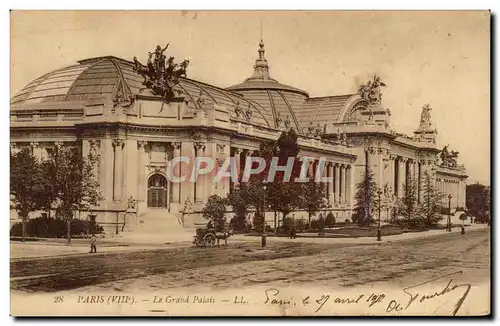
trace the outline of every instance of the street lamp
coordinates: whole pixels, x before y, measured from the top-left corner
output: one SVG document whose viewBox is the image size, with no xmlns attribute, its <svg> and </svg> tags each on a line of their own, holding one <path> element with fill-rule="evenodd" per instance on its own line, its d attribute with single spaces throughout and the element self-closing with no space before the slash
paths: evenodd
<svg viewBox="0 0 500 326">
<path fill-rule="evenodd" d="M 378 196 L 378 222 L 377 237 L 377 241 L 381 241 L 382 240 L 381 237 L 381 196 L 382 192 L 379 188 L 377 192 Z"/>
<path fill-rule="evenodd" d="M 263 190 L 264 188 L 263 201 L 263 216 L 262 227 L 261 244 L 261 248 L 265 248 L 266 246 L 266 237 L 265 222 L 266 204 L 266 197 L 267 183 L 264 179 L 264 183 Z"/>
<path fill-rule="evenodd" d="M 450 232 L 451 232 L 451 200 L 452 196 L 450 193 L 448 196 L 448 220 L 447 225 L 448 223 L 447 231 Z"/>
</svg>

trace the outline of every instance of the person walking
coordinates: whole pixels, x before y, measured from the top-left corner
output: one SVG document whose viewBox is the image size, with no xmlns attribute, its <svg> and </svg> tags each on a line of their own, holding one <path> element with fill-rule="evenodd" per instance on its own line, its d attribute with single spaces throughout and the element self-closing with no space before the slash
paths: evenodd
<svg viewBox="0 0 500 326">
<path fill-rule="evenodd" d="M 290 229 L 290 239 L 295 239 L 296 237 L 296 225 L 295 214 L 292 214 L 292 216 L 290 222 L 291 222 Z"/>
<path fill-rule="evenodd" d="M 95 234 L 92 233 L 91 237 L 91 241 L 90 244 L 91 248 L 90 253 L 97 253 L 96 245 L 97 241 L 97 239 L 95 235 Z"/>
</svg>

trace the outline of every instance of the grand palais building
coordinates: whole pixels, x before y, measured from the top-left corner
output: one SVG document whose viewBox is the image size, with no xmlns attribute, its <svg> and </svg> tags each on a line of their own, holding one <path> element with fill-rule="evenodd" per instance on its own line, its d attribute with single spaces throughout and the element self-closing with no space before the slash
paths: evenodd
<svg viewBox="0 0 500 326">
<path fill-rule="evenodd" d="M 227 195 L 234 185 L 228 177 L 217 183 L 212 183 L 209 175 L 202 175 L 194 182 L 171 183 L 166 176 L 167 162 L 179 156 L 197 157 L 202 156 L 214 157 L 218 163 L 231 156 L 241 166 L 263 141 L 277 139 L 283 130 L 293 128 L 299 135 L 300 155 L 327 159 L 325 175 L 334 178 L 328 185 L 328 209 L 341 221 L 351 217 L 356 187 L 367 167 L 374 171 L 375 181 L 382 190 L 382 219 L 386 219 L 396 200 L 403 196 L 403 186 L 410 175 L 421 183 L 424 172 L 429 172 L 438 188 L 447 196 L 451 193 L 451 207 L 454 212 L 465 208 L 465 168 L 456 161 L 456 152 L 440 149 L 436 143 L 436 131 L 432 123 L 431 108 L 423 103 L 420 121 L 415 121 L 414 135 L 397 134 L 391 127 L 391 110 L 384 108 L 381 94 L 384 84 L 377 76 L 351 94 L 311 97 L 307 91 L 283 84 L 271 77 L 264 47 L 261 40 L 252 75 L 240 83 L 224 89 L 182 76 L 178 78 L 174 94 L 167 101 L 144 85 L 145 77 L 138 72 L 136 62 L 112 56 L 83 59 L 70 66 L 49 72 L 31 82 L 11 99 L 10 122 L 11 152 L 28 146 L 42 160 L 54 146 L 77 146 L 92 159 L 103 199 L 91 212 L 81 212 L 81 218 L 92 213 L 103 227 L 147 225 L 154 229 L 157 223 L 177 223 L 182 211 L 190 204 L 184 221 L 188 224 L 200 221 L 200 212 L 210 194 Z M 275 213 L 269 212 L 267 218 L 272 227 Z M 303 212 L 295 212 L 295 216 L 302 216 Z"/>
</svg>

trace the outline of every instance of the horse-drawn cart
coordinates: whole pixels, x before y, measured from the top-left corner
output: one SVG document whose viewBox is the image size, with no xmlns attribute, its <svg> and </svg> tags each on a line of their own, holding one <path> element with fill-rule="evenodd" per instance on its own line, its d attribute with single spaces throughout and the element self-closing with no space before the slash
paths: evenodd
<svg viewBox="0 0 500 326">
<path fill-rule="evenodd" d="M 196 230 L 196 234 L 194 237 L 193 243 L 197 246 L 200 247 L 213 247 L 216 243 L 217 240 L 216 235 L 215 229 L 203 228 L 197 228 Z"/>
</svg>

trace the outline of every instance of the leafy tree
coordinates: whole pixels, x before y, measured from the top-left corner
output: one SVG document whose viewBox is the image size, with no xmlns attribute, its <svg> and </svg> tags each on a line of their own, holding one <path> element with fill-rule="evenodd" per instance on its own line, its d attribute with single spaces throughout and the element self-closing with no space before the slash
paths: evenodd
<svg viewBox="0 0 500 326">
<path fill-rule="evenodd" d="M 491 203 L 491 194 L 490 187 L 477 183 L 469 185 L 466 186 L 466 203 L 468 212 L 473 216 L 483 221 L 488 221 L 489 219 Z"/>
<path fill-rule="evenodd" d="M 10 158 L 10 193 L 13 198 L 14 204 L 14 208 L 22 220 L 22 241 L 25 241 L 26 233 L 26 224 L 30 213 L 38 209 L 42 206 L 42 198 L 44 195 L 44 179 L 39 161 L 33 154 L 29 148 L 24 148 L 15 154 L 11 153 Z"/>
<path fill-rule="evenodd" d="M 87 158 L 83 157 L 79 148 L 63 147 L 56 147 L 54 151 L 50 153 L 48 158 L 44 163 L 44 171 L 53 171 L 54 175 L 50 177 L 50 182 L 54 182 L 53 188 L 53 200 L 56 204 L 56 213 L 61 217 L 67 221 L 67 240 L 69 244 L 71 240 L 71 223 L 75 211 L 88 210 L 98 205 L 98 201 L 102 199 L 99 189 L 99 185 L 94 174 L 92 166 Z"/>
<path fill-rule="evenodd" d="M 424 223 L 424 213 L 421 207 L 418 203 L 418 184 L 416 179 L 410 176 L 407 180 L 407 184 L 403 186 L 405 190 L 404 196 L 397 202 L 396 209 L 398 215 L 403 217 L 403 220 L 407 222 L 411 226 L 418 226 Z"/>
<path fill-rule="evenodd" d="M 440 213 L 441 206 L 440 204 L 444 196 L 435 186 L 430 174 L 427 170 L 422 176 L 421 193 L 421 205 L 422 213 L 428 226 L 437 224 L 443 217 Z"/>
<path fill-rule="evenodd" d="M 282 213 L 283 221 L 289 213 L 300 207 L 302 201 L 299 195 L 301 192 L 302 184 L 293 181 L 300 176 L 301 164 L 298 159 L 299 147 L 297 141 L 298 137 L 294 130 L 290 129 L 289 131 L 284 131 L 277 140 L 274 149 L 274 153 L 278 158 L 278 165 L 282 166 L 286 165 L 289 159 L 293 157 L 294 163 L 289 181 L 284 179 L 285 172 L 277 172 L 274 179 L 267 184 L 266 203 L 275 211 Z M 267 163 L 270 167 L 270 160 L 266 158 Z"/>
<path fill-rule="evenodd" d="M 54 152 L 49 152 L 49 160 L 41 160 L 41 168 L 44 178 L 46 181 L 44 184 L 44 196 L 42 199 L 42 203 L 41 208 L 48 212 L 48 218 L 52 217 L 50 216 L 55 204 L 57 205 L 58 192 L 57 188 L 58 186 L 57 179 L 58 159 L 59 147 L 56 147 Z"/>
<path fill-rule="evenodd" d="M 231 205 L 232 209 L 235 214 L 236 226 L 242 230 L 245 226 L 245 222 L 248 214 L 251 209 L 255 209 L 258 217 L 262 216 L 264 189 L 262 183 L 253 181 L 248 181 L 250 182 L 240 183 L 227 197 L 227 204 Z"/>
<path fill-rule="evenodd" d="M 377 192 L 379 188 L 378 187 L 374 179 L 374 174 L 368 167 L 365 172 L 361 181 L 357 185 L 357 191 L 355 197 L 355 204 L 354 211 L 352 217 L 353 221 L 357 221 L 358 225 L 367 225 L 372 221 L 375 214 L 377 210 L 378 201 Z"/>
<path fill-rule="evenodd" d="M 211 221 L 216 229 L 219 230 L 223 227 L 225 216 L 227 200 L 217 195 L 211 195 L 208 199 L 206 204 L 202 211 L 203 217 Z"/>
<path fill-rule="evenodd" d="M 301 205 L 308 213 L 308 223 L 310 229 L 311 227 L 311 217 L 323 209 L 327 207 L 326 196 L 326 184 L 322 182 L 316 182 L 313 176 L 311 176 L 308 182 L 303 184 L 301 194 L 302 192 L 302 201 Z"/>
</svg>

